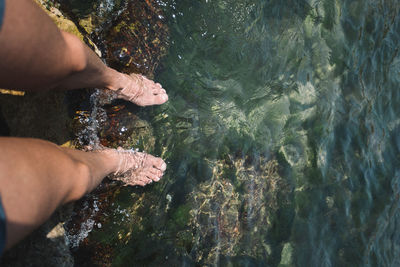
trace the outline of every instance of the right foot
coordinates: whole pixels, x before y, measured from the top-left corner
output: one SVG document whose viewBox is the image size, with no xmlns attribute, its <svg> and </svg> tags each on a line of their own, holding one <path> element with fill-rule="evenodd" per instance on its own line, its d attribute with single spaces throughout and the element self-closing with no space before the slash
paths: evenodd
<svg viewBox="0 0 400 267">
<path fill-rule="evenodd" d="M 121 181 L 125 183 L 125 185 L 137 185 L 144 186 L 153 182 L 157 182 L 162 178 L 163 174 L 166 169 L 166 163 L 161 159 L 148 154 L 131 150 L 125 150 L 120 148 L 116 150 L 111 149 L 107 150 L 117 152 L 118 161 L 118 165 L 117 169 L 114 173 L 112 179 Z"/>
</svg>

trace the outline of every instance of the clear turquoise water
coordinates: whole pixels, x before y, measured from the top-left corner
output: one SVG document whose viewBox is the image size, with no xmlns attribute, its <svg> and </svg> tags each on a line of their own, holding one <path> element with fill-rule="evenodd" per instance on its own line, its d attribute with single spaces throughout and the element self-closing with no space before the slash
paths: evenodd
<svg viewBox="0 0 400 267">
<path fill-rule="evenodd" d="M 154 154 L 160 155 L 168 161 L 167 175 L 159 185 L 145 189 L 145 197 L 155 201 L 142 208 L 143 228 L 135 229 L 137 222 L 132 218 L 133 235 L 123 244 L 111 238 L 99 238 L 117 251 L 114 265 L 132 264 L 157 265 L 285 266 L 400 266 L 399 206 L 400 174 L 399 168 L 400 130 L 400 55 L 400 2 L 396 0 L 290 0 L 286 1 L 232 0 L 217 0 L 179 1 L 159 1 L 165 11 L 171 32 L 169 53 L 155 78 L 168 90 L 170 101 L 161 107 L 142 111 L 151 121 L 157 139 Z M 243 160 L 256 178 L 259 161 L 277 159 L 285 188 L 271 207 L 267 197 L 256 194 L 263 183 L 256 182 L 246 190 L 234 187 L 232 193 L 242 194 L 241 203 L 233 204 L 233 197 L 214 198 L 210 186 L 219 181 L 233 185 L 242 176 L 236 167 L 221 167 L 225 172 L 218 172 L 215 167 L 230 158 L 233 163 Z M 232 223 L 225 223 L 215 219 L 226 216 L 221 211 L 229 212 L 226 203 L 247 208 L 246 218 L 239 216 L 239 230 L 235 230 Z M 124 209 L 134 204 L 141 192 L 133 193 L 127 189 L 119 197 L 118 204 Z M 264 208 L 264 212 L 252 210 L 249 202 Z M 113 215 L 110 225 L 120 222 L 120 215 Z"/>
</svg>

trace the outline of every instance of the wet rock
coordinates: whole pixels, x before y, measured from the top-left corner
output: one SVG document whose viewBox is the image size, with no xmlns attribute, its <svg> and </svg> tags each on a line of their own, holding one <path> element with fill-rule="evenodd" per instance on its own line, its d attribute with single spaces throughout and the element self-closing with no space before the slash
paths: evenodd
<svg viewBox="0 0 400 267">
<path fill-rule="evenodd" d="M 91 1 L 67 0 L 59 0 L 57 2 L 60 8 L 78 27 L 82 35 L 89 40 L 93 41 L 101 50 L 108 65 L 120 71 L 128 73 L 140 73 L 152 78 L 156 69 L 160 64 L 161 58 L 166 55 L 168 44 L 168 30 L 163 13 L 157 1 L 153 0 L 141 1 L 117 1 Z"/>
<path fill-rule="evenodd" d="M 117 148 L 122 147 L 126 149 L 138 149 L 147 151 L 151 151 L 154 149 L 155 139 L 152 132 L 153 131 L 151 125 L 146 121 L 141 119 L 136 115 L 130 111 L 123 105 L 118 105 L 114 106 L 111 106 L 105 109 L 108 118 L 102 124 L 99 133 L 100 139 L 100 143 L 104 146 Z"/>
<path fill-rule="evenodd" d="M 72 126 L 77 136 L 80 149 L 91 144 L 92 139 L 98 139 L 98 144 L 99 144 L 105 147 L 116 148 L 121 147 L 125 149 L 138 149 L 142 151 L 151 151 L 154 149 L 155 139 L 151 125 L 146 121 L 141 118 L 123 104 L 119 104 L 115 105 L 108 105 L 104 107 L 96 107 L 96 112 L 92 112 L 85 110 L 76 111 Z"/>
<path fill-rule="evenodd" d="M 0 110 L 9 129 L 9 135 L 17 137 L 28 137 L 39 138 L 54 142 L 61 145 L 71 139 L 71 133 L 68 127 L 70 119 L 67 106 L 64 101 L 65 99 L 65 93 L 58 91 L 56 92 L 45 92 L 35 93 L 27 92 L 24 96 L 0 95 Z"/>
<path fill-rule="evenodd" d="M 69 240 L 73 241 L 72 245 L 74 249 L 75 262 L 79 265 L 84 265 L 90 262 L 92 266 L 111 266 L 115 261 L 124 256 L 118 253 L 128 247 L 132 239 L 139 238 L 141 232 L 147 228 L 147 218 L 143 214 L 152 214 L 155 209 L 155 205 L 150 203 L 156 199 L 150 197 L 140 189 L 125 188 L 114 181 L 108 181 L 90 195 L 75 205 L 75 214 L 66 226 Z M 132 206 L 128 207 L 120 206 L 121 200 L 125 198 L 131 198 Z"/>
<path fill-rule="evenodd" d="M 141 73 L 151 77 L 158 66 L 162 57 L 166 54 L 167 47 L 168 29 L 165 23 L 164 16 L 156 1 L 151 0 L 145 1 L 130 1 L 125 9 L 105 35 L 105 44 L 107 48 L 106 59 L 108 64 L 113 67 L 122 70 L 127 73 Z"/>
<path fill-rule="evenodd" d="M 82 34 L 77 27 L 74 22 L 65 17 L 62 13 L 57 7 L 57 6 L 53 1 L 43 0 L 36 0 L 36 1 L 42 9 L 46 11 L 46 12 L 52 19 L 57 26 L 60 29 L 73 34 L 80 38 L 82 41 L 84 38 Z"/>
<path fill-rule="evenodd" d="M 107 0 L 91 0 L 87 1 L 77 0 L 58 0 L 54 2 L 56 2 L 59 6 L 62 11 L 66 15 L 77 24 L 81 31 L 86 35 L 93 36 L 91 37 L 97 36 L 103 31 L 109 28 L 114 20 L 118 17 L 126 7 L 126 2 L 128 1 L 122 0 L 109 1 Z"/>
<path fill-rule="evenodd" d="M 14 247 L 6 252 L 2 256 L 0 260 L 0 265 L 17 267 L 21 266 L 53 266 L 70 267 L 74 266 L 74 260 L 70 251 L 66 237 L 63 222 L 70 216 L 72 205 L 67 205 L 55 213 L 47 222 L 25 239 Z"/>
<path fill-rule="evenodd" d="M 75 258 L 78 265 L 90 262 L 94 266 L 111 266 L 116 255 L 115 248 L 130 241 L 135 232 L 146 227 L 142 209 L 146 207 L 147 214 L 156 207 L 152 202 L 157 203 L 156 199 L 149 199 L 147 194 L 141 194 L 144 189 L 131 187 L 123 188 L 121 182 L 106 179 L 104 183 L 91 194 L 75 205 L 75 214 L 67 225 L 68 237 L 75 252 Z M 103 146 L 115 148 L 120 147 L 127 149 L 137 149 L 148 151 L 154 150 L 155 141 L 152 128 L 148 122 L 141 119 L 122 103 L 117 105 L 109 105 L 96 111 L 95 119 L 98 123 L 97 128 L 97 136 L 99 143 Z M 75 118 L 75 124 L 83 130 L 90 129 L 91 117 L 88 111 L 80 111 Z M 114 203 L 121 203 L 121 198 L 125 198 L 128 193 L 134 204 L 130 207 L 115 210 Z M 84 146 L 85 140 L 81 140 L 80 147 Z"/>
<path fill-rule="evenodd" d="M 69 245 L 74 253 L 75 259 L 75 264 L 79 266 L 86 266 L 89 262 L 91 266 L 111 266 L 112 260 L 114 256 L 114 248 L 110 245 L 106 244 L 89 239 L 90 232 L 95 229 L 101 232 L 103 225 L 107 225 L 109 221 L 108 215 L 102 212 L 110 209 L 110 205 L 113 203 L 120 192 L 119 186 L 112 182 L 110 183 L 104 183 L 91 194 L 78 201 L 74 206 L 74 213 L 66 224 L 67 236 L 69 243 Z"/>
</svg>

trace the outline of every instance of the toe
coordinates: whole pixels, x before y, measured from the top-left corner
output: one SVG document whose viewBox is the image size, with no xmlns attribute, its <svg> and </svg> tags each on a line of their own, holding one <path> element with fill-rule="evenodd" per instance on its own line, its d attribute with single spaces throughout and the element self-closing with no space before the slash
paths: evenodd
<svg viewBox="0 0 400 267">
<path fill-rule="evenodd" d="M 151 155 L 149 155 L 148 160 L 149 158 L 149 163 L 151 163 L 152 164 L 147 166 L 152 166 L 157 169 L 162 171 L 163 173 L 166 169 L 166 163 L 161 158 L 155 157 Z"/>
<path fill-rule="evenodd" d="M 164 172 L 160 170 L 155 168 L 152 168 L 148 171 L 150 172 L 154 175 L 156 175 L 158 177 L 162 177 L 164 173 L 162 173 Z"/>
<path fill-rule="evenodd" d="M 150 180 L 158 182 L 161 178 L 161 176 L 159 175 L 157 175 L 151 172 L 149 172 L 146 174 L 147 178 L 152 179 Z"/>
<path fill-rule="evenodd" d="M 165 162 L 163 160 L 160 166 L 159 164 L 160 167 L 159 168 L 163 173 L 165 171 L 167 166 Z"/>
<path fill-rule="evenodd" d="M 126 186 L 134 186 L 138 185 L 141 186 L 145 186 L 147 184 L 147 180 L 149 179 L 142 177 L 140 177 L 140 178 L 136 176 L 134 177 L 130 177 L 130 179 L 125 179 L 124 181 Z"/>
<path fill-rule="evenodd" d="M 139 185 L 144 186 L 150 183 L 151 181 L 151 179 L 147 178 L 146 175 L 141 176 L 139 179 L 138 179 L 136 183 Z"/>
<path fill-rule="evenodd" d="M 151 184 L 153 181 L 154 180 L 150 178 L 152 177 L 148 177 L 147 175 L 141 179 L 141 182 L 145 183 L 147 186 L 147 184 Z"/>
<path fill-rule="evenodd" d="M 157 89 L 153 89 L 153 95 L 157 95 L 166 94 L 166 91 L 164 89 L 160 88 L 155 88 Z"/>
<path fill-rule="evenodd" d="M 156 94 L 158 95 L 154 95 L 154 104 L 162 104 L 168 101 L 168 95 L 166 94 Z"/>
</svg>

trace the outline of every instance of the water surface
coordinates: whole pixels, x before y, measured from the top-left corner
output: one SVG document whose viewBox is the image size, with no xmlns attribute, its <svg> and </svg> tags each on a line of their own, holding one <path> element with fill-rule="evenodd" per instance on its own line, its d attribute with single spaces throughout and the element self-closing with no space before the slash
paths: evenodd
<svg viewBox="0 0 400 267">
<path fill-rule="evenodd" d="M 156 141 L 151 153 L 161 156 L 168 162 L 168 170 L 162 182 L 143 190 L 122 189 L 113 205 L 108 223 L 90 233 L 90 238 L 113 251 L 113 264 L 179 265 L 284 266 L 394 266 L 400 265 L 399 207 L 400 173 L 399 169 L 400 129 L 399 106 L 400 59 L 399 55 L 400 27 L 400 3 L 396 0 L 377 1 L 311 0 L 266 1 L 248 0 L 210 0 L 188 1 L 160 0 L 170 29 L 170 48 L 155 78 L 168 90 L 170 101 L 161 107 L 142 110 L 141 115 L 150 119 Z"/>
</svg>

